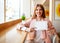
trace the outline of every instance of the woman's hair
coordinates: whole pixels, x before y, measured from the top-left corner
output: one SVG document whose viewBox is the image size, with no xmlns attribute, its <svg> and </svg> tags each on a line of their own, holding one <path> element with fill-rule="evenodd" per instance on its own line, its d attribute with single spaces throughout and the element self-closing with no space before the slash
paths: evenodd
<svg viewBox="0 0 60 43">
<path fill-rule="evenodd" d="M 37 4 L 34 10 L 34 15 L 33 13 L 32 19 L 35 19 L 37 16 L 35 12 L 36 12 L 37 7 L 41 7 L 42 11 L 43 11 L 42 16 L 43 18 L 47 17 L 45 15 L 45 10 L 43 6 L 44 5 L 38 4 Z"/>
</svg>

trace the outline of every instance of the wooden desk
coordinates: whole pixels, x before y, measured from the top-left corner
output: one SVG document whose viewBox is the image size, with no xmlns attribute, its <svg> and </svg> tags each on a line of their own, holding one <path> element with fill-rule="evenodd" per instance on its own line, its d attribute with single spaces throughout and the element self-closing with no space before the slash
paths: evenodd
<svg viewBox="0 0 60 43">
<path fill-rule="evenodd" d="M 22 31 L 17 30 L 16 24 L 15 26 L 9 28 L 5 31 L 2 33 L 0 33 L 0 43 L 23 43 L 27 33 L 28 32 Z M 3 35 L 3 33 L 4 33 L 4 34 Z"/>
</svg>

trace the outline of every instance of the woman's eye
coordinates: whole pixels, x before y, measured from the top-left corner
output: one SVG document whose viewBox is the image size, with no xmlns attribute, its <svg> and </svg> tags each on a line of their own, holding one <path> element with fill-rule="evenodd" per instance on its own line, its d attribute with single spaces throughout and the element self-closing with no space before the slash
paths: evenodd
<svg viewBox="0 0 60 43">
<path fill-rule="evenodd" d="M 37 12 L 38 10 L 41 11 L 43 10 L 41 9 L 36 9 Z"/>
<path fill-rule="evenodd" d="M 37 12 L 38 10 L 41 11 L 43 9 L 36 9 Z"/>
<path fill-rule="evenodd" d="M 41 11 L 43 9 L 38 9 Z"/>
<path fill-rule="evenodd" d="M 38 11 L 38 9 L 35 10 Z"/>
</svg>

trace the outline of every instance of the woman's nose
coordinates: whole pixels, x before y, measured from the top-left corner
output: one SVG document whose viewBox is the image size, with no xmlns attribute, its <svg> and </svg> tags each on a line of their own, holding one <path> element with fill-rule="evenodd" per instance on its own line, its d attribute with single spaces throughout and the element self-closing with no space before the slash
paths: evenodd
<svg viewBox="0 0 60 43">
<path fill-rule="evenodd" d="M 40 12 L 40 10 L 37 11 Z"/>
</svg>

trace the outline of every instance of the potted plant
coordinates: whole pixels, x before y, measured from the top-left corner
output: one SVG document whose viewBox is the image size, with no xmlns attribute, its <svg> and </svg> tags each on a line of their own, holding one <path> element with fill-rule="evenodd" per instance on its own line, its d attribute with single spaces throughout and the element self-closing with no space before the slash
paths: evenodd
<svg viewBox="0 0 60 43">
<path fill-rule="evenodd" d="M 26 17 L 24 13 L 21 18 L 22 20 L 23 25 L 25 22 Z"/>
<path fill-rule="evenodd" d="M 24 20 L 25 20 L 26 16 L 25 18 L 25 15 L 22 15 L 21 19 Z"/>
</svg>

